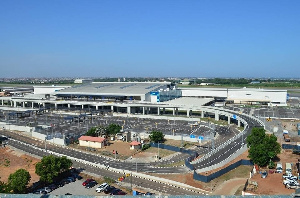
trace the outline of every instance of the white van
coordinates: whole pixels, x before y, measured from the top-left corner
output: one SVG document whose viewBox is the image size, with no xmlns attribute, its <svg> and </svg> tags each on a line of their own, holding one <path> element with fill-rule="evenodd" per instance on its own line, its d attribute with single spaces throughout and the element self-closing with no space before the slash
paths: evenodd
<svg viewBox="0 0 300 198">
<path fill-rule="evenodd" d="M 276 167 L 276 171 L 274 172 L 278 173 L 282 173 L 283 172 L 282 163 L 277 163 Z"/>
<path fill-rule="evenodd" d="M 291 163 L 286 163 L 286 173 L 292 173 L 292 167 Z"/>
</svg>

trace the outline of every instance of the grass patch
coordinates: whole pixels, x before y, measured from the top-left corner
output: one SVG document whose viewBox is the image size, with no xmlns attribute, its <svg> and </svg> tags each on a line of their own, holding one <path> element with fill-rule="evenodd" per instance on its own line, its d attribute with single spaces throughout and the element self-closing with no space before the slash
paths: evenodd
<svg viewBox="0 0 300 198">
<path fill-rule="evenodd" d="M 244 190 L 244 185 L 241 185 L 237 190 L 234 195 L 239 196 L 243 195 L 242 194 L 243 188 Z"/>
<path fill-rule="evenodd" d="M 211 181 L 207 183 L 201 182 L 201 184 L 205 186 L 207 188 L 213 191 L 215 189 L 220 185 L 226 181 L 227 181 L 234 178 L 248 178 L 249 176 L 250 171 L 252 170 L 253 166 L 242 165 L 238 167 Z"/>
<path fill-rule="evenodd" d="M 252 166 L 250 166 L 242 165 L 238 167 L 219 177 L 214 180 L 217 180 L 226 181 L 233 178 L 242 178 L 247 177 L 245 178 L 249 177 L 249 173 L 252 169 Z"/>
<path fill-rule="evenodd" d="M 176 153 L 173 151 L 171 151 L 164 149 L 159 148 L 159 157 L 162 158 L 170 155 Z M 143 152 L 152 153 L 158 154 L 158 148 L 156 147 L 151 147 L 145 151 Z"/>
<path fill-rule="evenodd" d="M 166 140 L 163 144 L 177 147 L 181 147 L 181 140 L 177 140 L 167 139 Z M 183 147 L 185 148 L 189 148 L 193 146 L 195 146 L 196 143 L 184 141 L 183 143 Z"/>
<path fill-rule="evenodd" d="M 214 118 L 210 118 L 206 117 L 205 118 L 201 118 L 201 121 L 210 122 L 214 124 L 216 124 L 224 126 L 228 126 L 228 121 L 226 120 L 227 121 L 223 120 L 215 120 Z"/>
</svg>

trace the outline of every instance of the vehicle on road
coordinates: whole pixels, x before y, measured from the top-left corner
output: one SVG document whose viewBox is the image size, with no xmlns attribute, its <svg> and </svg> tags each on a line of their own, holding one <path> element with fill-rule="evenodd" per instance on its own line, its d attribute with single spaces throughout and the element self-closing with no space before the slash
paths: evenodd
<svg viewBox="0 0 300 198">
<path fill-rule="evenodd" d="M 92 181 L 88 183 L 85 187 L 85 188 L 89 188 L 87 189 L 92 188 L 98 184 L 96 181 Z"/>
<path fill-rule="evenodd" d="M 81 184 L 84 186 L 85 186 L 89 183 L 96 180 L 91 179 L 87 179 Z"/>
<path fill-rule="evenodd" d="M 100 193 L 101 192 L 105 190 L 109 185 L 106 183 L 102 183 L 101 185 L 96 188 L 96 192 Z"/>
</svg>

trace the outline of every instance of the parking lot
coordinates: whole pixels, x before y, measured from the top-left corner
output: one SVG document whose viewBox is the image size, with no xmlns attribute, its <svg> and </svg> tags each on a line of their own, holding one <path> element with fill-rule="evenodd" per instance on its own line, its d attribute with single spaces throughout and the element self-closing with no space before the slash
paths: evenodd
<svg viewBox="0 0 300 198">
<path fill-rule="evenodd" d="M 49 194 L 54 195 L 64 195 L 68 193 L 72 194 L 73 195 L 94 195 L 92 196 L 99 195 L 106 195 L 106 194 L 102 192 L 103 193 L 97 193 L 96 191 L 97 185 L 92 188 L 88 189 L 81 185 L 84 180 L 77 180 L 77 181 L 67 184 L 62 187 L 60 187 L 49 193 Z"/>
</svg>

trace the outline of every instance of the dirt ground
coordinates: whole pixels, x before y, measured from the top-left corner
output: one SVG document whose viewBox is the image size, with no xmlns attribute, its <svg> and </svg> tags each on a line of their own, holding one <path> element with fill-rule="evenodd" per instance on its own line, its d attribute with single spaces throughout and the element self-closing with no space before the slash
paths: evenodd
<svg viewBox="0 0 300 198">
<path fill-rule="evenodd" d="M 30 184 L 31 184 L 38 181 L 39 180 L 39 176 L 35 173 L 35 164 L 40 161 L 40 160 L 25 154 L 18 150 L 11 149 L 8 147 L 1 147 L 0 150 L 0 180 L 7 183 L 9 175 L 13 173 L 17 170 L 22 168 L 26 170 L 30 173 L 31 177 Z"/>
</svg>

